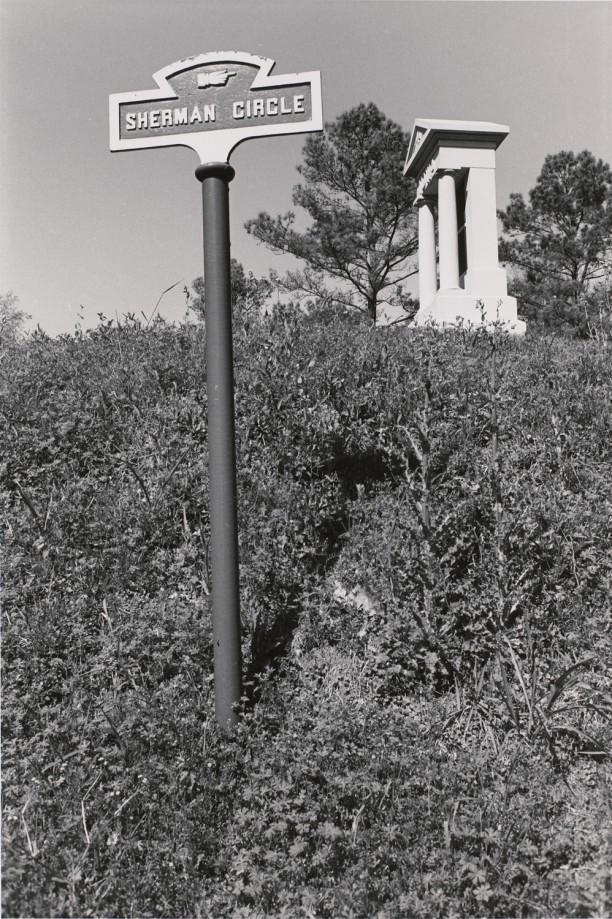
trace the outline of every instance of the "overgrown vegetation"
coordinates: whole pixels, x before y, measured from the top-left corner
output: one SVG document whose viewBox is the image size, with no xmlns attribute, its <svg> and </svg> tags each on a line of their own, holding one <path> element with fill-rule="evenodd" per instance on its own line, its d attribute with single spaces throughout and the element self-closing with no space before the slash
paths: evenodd
<svg viewBox="0 0 612 919">
<path fill-rule="evenodd" d="M 288 308 L 265 319 L 240 311 L 236 317 L 236 382 L 244 648 L 249 690 L 239 728 L 228 737 L 214 728 L 208 575 L 207 458 L 204 327 L 102 321 L 96 330 L 52 340 L 40 333 L 2 348 L 3 632 L 4 915 L 9 916 L 604 916 L 612 911 L 610 622 L 612 559 L 612 367 L 606 343 L 536 336 L 512 341 L 500 331 L 371 330 L 362 319 L 321 312 L 314 319 Z"/>
</svg>

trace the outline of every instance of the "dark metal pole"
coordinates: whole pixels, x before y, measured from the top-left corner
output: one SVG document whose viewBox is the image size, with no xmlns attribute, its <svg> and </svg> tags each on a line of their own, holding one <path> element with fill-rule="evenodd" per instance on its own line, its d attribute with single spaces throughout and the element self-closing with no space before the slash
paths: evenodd
<svg viewBox="0 0 612 919">
<path fill-rule="evenodd" d="M 205 303 L 211 537 L 211 567 L 216 721 L 223 727 L 235 725 L 238 718 L 235 708 L 242 694 L 240 613 L 235 442 L 229 215 L 229 183 L 236 173 L 228 163 L 202 163 L 196 170 L 196 177 L 202 183 L 203 207 Z"/>
</svg>

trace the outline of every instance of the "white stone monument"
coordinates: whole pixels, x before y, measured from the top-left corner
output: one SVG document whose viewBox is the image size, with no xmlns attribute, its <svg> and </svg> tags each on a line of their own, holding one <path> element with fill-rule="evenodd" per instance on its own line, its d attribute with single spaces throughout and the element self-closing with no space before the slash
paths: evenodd
<svg viewBox="0 0 612 919">
<path fill-rule="evenodd" d="M 516 299 L 507 295 L 506 271 L 499 266 L 495 176 L 495 151 L 509 133 L 509 128 L 503 125 L 481 122 L 416 119 L 403 174 L 415 178 L 417 185 L 416 204 L 419 210 L 419 289 L 420 307 L 414 321 L 416 325 L 432 324 L 452 326 L 460 323 L 478 325 L 501 321 L 513 334 L 524 335 L 526 324 L 517 318 Z M 435 212 L 436 204 L 438 215 L 439 282 L 436 257 Z"/>
</svg>

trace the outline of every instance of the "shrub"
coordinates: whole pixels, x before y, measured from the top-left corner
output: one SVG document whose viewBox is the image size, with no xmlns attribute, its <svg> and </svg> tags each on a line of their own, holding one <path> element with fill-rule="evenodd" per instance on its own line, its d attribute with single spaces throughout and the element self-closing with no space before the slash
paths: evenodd
<svg viewBox="0 0 612 919">
<path fill-rule="evenodd" d="M 612 371 L 605 346 L 532 336 L 515 342 L 501 333 L 371 330 L 358 321 L 288 310 L 265 318 L 237 317 L 235 356 L 244 656 L 248 683 L 241 723 L 230 736 L 215 729 L 208 573 L 205 330 L 201 327 L 102 321 L 94 331 L 53 340 L 39 333 L 4 348 L 1 365 L 4 451 L 0 472 L 5 510 L 3 585 L 3 779 L 6 915 L 225 915 L 537 916 L 605 914 L 610 907 L 609 824 L 611 508 L 609 438 Z"/>
</svg>

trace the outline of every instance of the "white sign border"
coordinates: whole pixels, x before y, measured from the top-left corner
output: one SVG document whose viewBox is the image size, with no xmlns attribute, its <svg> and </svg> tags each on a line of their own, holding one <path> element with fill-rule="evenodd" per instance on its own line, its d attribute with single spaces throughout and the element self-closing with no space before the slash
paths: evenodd
<svg viewBox="0 0 612 919">
<path fill-rule="evenodd" d="M 323 121 L 320 71 L 269 76 L 276 62 L 272 59 L 241 52 L 207 52 L 166 66 L 152 75 L 159 89 L 111 94 L 109 100 L 110 151 L 114 152 L 170 146 L 186 146 L 192 149 L 199 155 L 201 163 L 218 162 L 228 162 L 231 153 L 239 143 L 252 138 L 319 131 L 323 130 Z M 252 84 L 252 89 L 275 88 L 300 83 L 311 83 L 311 117 L 308 121 L 244 127 L 178 134 L 156 137 L 121 139 L 120 134 L 120 103 L 150 102 L 178 98 L 167 79 L 186 70 L 209 64 L 218 64 L 233 62 L 257 66 L 259 69 Z"/>
</svg>

